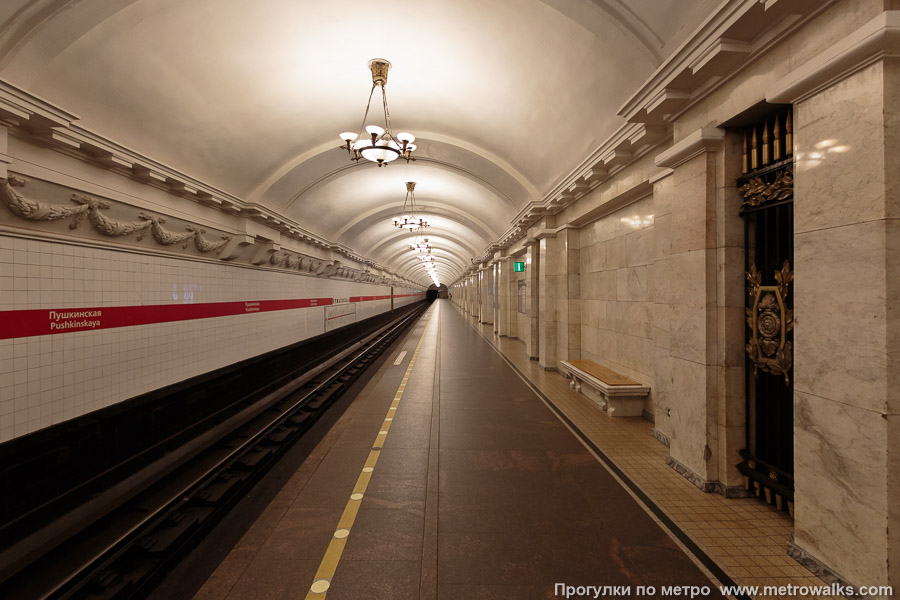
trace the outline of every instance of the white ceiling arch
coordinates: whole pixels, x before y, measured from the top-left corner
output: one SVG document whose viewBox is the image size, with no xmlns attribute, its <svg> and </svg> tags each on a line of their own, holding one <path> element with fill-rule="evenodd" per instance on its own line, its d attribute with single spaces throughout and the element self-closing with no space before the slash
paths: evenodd
<svg viewBox="0 0 900 600">
<path fill-rule="evenodd" d="M 4 0 L 0 5 L 0 77 L 81 117 L 81 125 L 220 189 L 290 217 L 317 234 L 398 268 L 407 260 L 382 245 L 385 211 L 402 201 L 404 180 L 418 181 L 417 197 L 456 246 L 448 259 L 457 270 L 471 249 L 481 250 L 503 233 L 521 207 L 546 195 L 620 126 L 615 110 L 719 0 L 384 0 L 375 4 L 346 0 L 81 0 Z M 358 129 L 371 83 L 366 61 L 380 56 L 394 63 L 386 86 L 395 129 L 411 131 L 419 138 L 418 162 L 377 169 L 370 165 L 352 165 L 339 148 L 338 132 Z M 363 35 L 372 31 L 391 31 L 392 35 Z"/>
</svg>

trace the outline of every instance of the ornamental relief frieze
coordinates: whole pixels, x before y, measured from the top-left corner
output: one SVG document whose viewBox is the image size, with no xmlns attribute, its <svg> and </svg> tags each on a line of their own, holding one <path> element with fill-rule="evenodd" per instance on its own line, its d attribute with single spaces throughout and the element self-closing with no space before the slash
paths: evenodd
<svg viewBox="0 0 900 600">
<path fill-rule="evenodd" d="M 135 234 L 134 241 L 139 243 L 148 235 L 157 243 L 164 246 L 179 244 L 185 249 L 192 245 L 200 254 L 212 253 L 219 254 L 231 239 L 229 235 L 219 234 L 211 238 L 205 236 L 207 230 L 191 224 L 185 225 L 182 232 L 166 229 L 163 225 L 167 218 L 142 211 L 136 214 L 134 220 L 118 219 L 109 216 L 104 212 L 112 210 L 114 202 L 78 193 L 70 194 L 71 205 L 52 203 L 27 197 L 23 192 L 28 180 L 19 176 L 11 175 L 5 179 L 0 179 L 0 199 L 15 216 L 33 222 L 45 222 L 69 219 L 68 230 L 84 230 L 83 224 L 87 222 L 93 231 L 105 237 L 121 238 Z"/>
<path fill-rule="evenodd" d="M 33 181 L 11 173 L 8 178 L 0 178 L 0 202 L 9 212 L 0 210 L 0 222 L 15 226 L 39 225 L 42 231 L 91 239 L 112 239 L 129 245 L 147 247 L 147 238 L 159 246 L 197 256 L 217 257 L 222 260 L 231 260 L 246 242 L 240 243 L 227 253 L 222 253 L 233 237 L 223 232 L 209 232 L 199 225 L 160 215 L 112 200 L 97 198 L 49 182 Z M 306 275 L 334 278 L 366 283 L 388 285 L 394 282 L 391 278 L 343 265 L 339 261 L 317 258 L 286 250 L 277 250 L 270 255 L 265 265 Z M 61 190 L 69 194 L 69 204 L 33 198 L 28 192 L 43 198 L 59 196 Z"/>
</svg>

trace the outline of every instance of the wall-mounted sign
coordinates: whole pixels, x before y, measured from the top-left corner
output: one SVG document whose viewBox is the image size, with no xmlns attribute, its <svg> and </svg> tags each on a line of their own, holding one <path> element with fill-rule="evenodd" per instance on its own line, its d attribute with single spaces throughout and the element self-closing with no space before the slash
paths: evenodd
<svg viewBox="0 0 900 600">
<path fill-rule="evenodd" d="M 525 268 L 525 262 L 514 262 L 514 272 L 524 272 Z"/>
</svg>

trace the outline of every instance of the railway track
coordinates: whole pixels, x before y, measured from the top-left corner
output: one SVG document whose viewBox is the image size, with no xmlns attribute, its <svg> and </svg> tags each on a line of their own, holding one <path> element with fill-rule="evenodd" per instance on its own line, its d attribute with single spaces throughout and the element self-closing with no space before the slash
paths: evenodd
<svg viewBox="0 0 900 600">
<path fill-rule="evenodd" d="M 338 356 L 301 385 L 296 386 L 255 416 L 220 439 L 179 469 L 180 477 L 174 482 L 159 481 L 154 487 L 166 490 L 163 494 L 142 494 L 125 503 L 117 512 L 132 515 L 127 528 L 123 528 L 109 541 L 78 562 L 60 582 L 38 597 L 49 599 L 112 599 L 145 597 L 177 563 L 246 493 L 355 381 L 424 311 L 424 307 L 409 313 L 361 342 L 360 346 Z"/>
</svg>

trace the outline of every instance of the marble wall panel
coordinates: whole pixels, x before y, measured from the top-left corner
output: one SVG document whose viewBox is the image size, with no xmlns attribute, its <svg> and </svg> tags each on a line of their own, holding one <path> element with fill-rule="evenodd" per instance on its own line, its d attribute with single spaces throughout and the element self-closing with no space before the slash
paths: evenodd
<svg viewBox="0 0 900 600">
<path fill-rule="evenodd" d="M 638 371 L 646 376 L 646 378 L 651 384 L 654 377 L 654 368 L 656 347 L 653 340 L 642 337 L 638 337 L 641 352 L 640 363 Z"/>
<path fill-rule="evenodd" d="M 717 424 L 711 408 L 715 403 L 716 368 L 672 356 L 671 361 L 672 383 L 668 396 L 669 409 L 671 407 L 670 424 L 671 441 L 670 453 L 673 458 L 707 481 L 714 480 L 717 474 L 716 452 L 712 449 L 717 449 Z"/>
<path fill-rule="evenodd" d="M 715 306 L 716 298 L 715 282 L 713 276 L 715 270 L 716 252 L 697 251 L 673 254 L 668 261 L 670 272 L 670 301 L 674 305 L 697 307 Z"/>
<path fill-rule="evenodd" d="M 715 313 L 705 309 L 686 306 L 672 305 L 670 313 L 671 318 L 670 327 L 670 348 L 672 355 L 701 364 L 714 364 L 716 347 Z"/>
<path fill-rule="evenodd" d="M 884 72 L 883 111 L 885 144 L 884 148 L 885 166 L 885 216 L 889 218 L 900 218 L 900 172 L 898 156 L 900 156 L 900 59 L 892 58 L 883 60 L 882 67 Z"/>
<path fill-rule="evenodd" d="M 629 233 L 625 236 L 626 250 L 626 265 L 630 267 L 650 264 L 653 259 L 655 229 L 645 228 Z"/>
<path fill-rule="evenodd" d="M 889 581 L 896 587 L 900 579 L 900 503 L 895 500 L 900 497 L 900 415 L 892 414 L 887 416 L 886 422 L 888 443 L 887 448 L 887 496 L 889 500 L 888 505 L 888 543 Z"/>
<path fill-rule="evenodd" d="M 667 304 L 658 304 L 651 304 L 652 339 L 657 346 L 664 348 L 668 351 L 670 344 L 671 306 Z"/>
<path fill-rule="evenodd" d="M 747 330 L 745 309 L 741 307 L 717 307 L 716 312 L 718 336 L 716 347 L 716 364 L 731 367 L 741 367 L 745 364 L 746 356 L 745 331 Z"/>
<path fill-rule="evenodd" d="M 647 270 L 646 266 L 621 269 L 616 270 L 617 282 L 617 299 L 623 301 L 637 301 L 646 302 L 648 293 Z"/>
<path fill-rule="evenodd" d="M 880 63 L 876 63 L 795 107 L 796 174 L 795 179 L 795 231 L 799 233 L 885 218 L 885 177 L 883 97 L 882 92 L 883 69 Z"/>
<path fill-rule="evenodd" d="M 616 300 L 617 296 L 617 276 L 615 270 L 596 272 L 593 282 L 596 287 L 592 288 L 591 292 L 591 297 L 601 300 Z"/>
<path fill-rule="evenodd" d="M 625 310 L 624 329 L 625 333 L 647 339 L 651 339 L 652 333 L 650 322 L 650 308 L 652 304 L 645 302 L 631 302 L 627 303 L 622 303 Z"/>
<path fill-rule="evenodd" d="M 665 259 L 669 257 L 671 253 L 671 231 L 672 215 L 666 215 L 656 216 L 654 219 L 653 252 L 653 258 L 656 260 Z"/>
<path fill-rule="evenodd" d="M 662 216 L 671 214 L 672 210 L 675 180 L 670 176 L 657 180 L 653 185 L 653 204 L 655 225 L 658 224 L 658 219 Z"/>
<path fill-rule="evenodd" d="M 659 260 L 654 262 L 654 275 L 651 284 L 651 291 L 648 290 L 648 294 L 653 302 L 661 304 L 669 304 L 672 302 L 671 293 L 671 269 L 669 259 Z"/>
<path fill-rule="evenodd" d="M 615 309 L 617 305 L 614 301 L 599 300 L 597 304 L 598 327 L 605 329 L 613 329 L 613 322 L 615 314 Z"/>
<path fill-rule="evenodd" d="M 885 582 L 887 573 L 887 489 L 886 474 L 887 421 L 877 412 L 795 391 L 794 421 L 795 453 L 795 543 L 856 585 L 868 585 Z"/>
<path fill-rule="evenodd" d="M 743 476 L 736 467 L 742 460 L 738 452 L 746 446 L 745 428 L 741 426 L 726 426 L 718 423 L 717 428 L 718 458 L 718 471 L 716 479 L 728 487 L 743 487 Z"/>
<path fill-rule="evenodd" d="M 654 303 L 655 301 L 657 285 L 656 280 L 656 274 L 658 269 L 657 264 L 654 262 L 647 265 L 647 294 L 646 301 L 649 303 Z"/>
<path fill-rule="evenodd" d="M 567 301 L 568 305 L 568 322 L 577 324 L 580 323 L 581 307 L 581 299 L 571 299 Z"/>
<path fill-rule="evenodd" d="M 624 237 L 617 237 L 602 243 L 605 249 L 603 262 L 601 264 L 601 269 L 617 269 L 627 267 L 626 252 L 626 245 Z"/>
<path fill-rule="evenodd" d="M 579 360 L 581 357 L 581 327 L 579 323 L 574 323 L 562 324 L 561 322 L 560 327 L 565 327 L 565 343 L 562 342 L 562 334 L 559 339 L 558 356 L 559 360 Z"/>
<path fill-rule="evenodd" d="M 672 253 L 679 253 L 716 247 L 715 190 L 715 156 L 711 153 L 703 153 L 680 166 L 670 178 L 675 178 L 674 199 L 672 218 Z"/>
<path fill-rule="evenodd" d="M 739 213 L 744 199 L 741 193 L 737 191 L 736 180 L 740 174 L 739 170 L 730 180 L 730 185 L 719 187 L 716 191 L 716 225 L 717 247 L 722 248 L 743 248 L 745 235 L 744 228 L 744 222 Z M 727 152 L 719 152 L 720 157 Z M 737 156 L 742 156 L 739 149 Z M 729 139 L 733 136 L 729 135 Z"/>
<path fill-rule="evenodd" d="M 885 221 L 863 223 L 795 235 L 795 262 L 794 299 L 795 325 L 794 346 L 795 350 L 794 369 L 795 389 L 872 410 L 885 412 L 887 393 L 885 243 Z"/>
<path fill-rule="evenodd" d="M 737 367 L 729 367 L 717 366 L 717 423 L 722 426 L 731 427 L 743 427 L 746 422 L 745 368 L 743 366 Z"/>
<path fill-rule="evenodd" d="M 584 324 L 581 324 L 581 349 L 583 354 L 590 354 L 595 355 L 599 354 L 598 328 Z"/>
<path fill-rule="evenodd" d="M 671 388 L 672 381 L 671 362 L 671 357 L 667 348 L 663 348 L 658 346 L 653 346 L 654 357 L 653 361 L 654 369 L 654 391 L 658 393 L 656 398 L 660 398 L 660 393 L 667 393 Z"/>
<path fill-rule="evenodd" d="M 599 301 L 589 299 L 581 301 L 581 307 L 580 324 L 592 327 L 599 327 Z"/>
<path fill-rule="evenodd" d="M 580 299 L 580 275 L 578 271 L 570 271 L 567 277 L 567 283 L 568 293 L 567 298 L 572 299 Z"/>
<path fill-rule="evenodd" d="M 745 251 L 742 245 L 741 247 L 730 247 L 718 248 L 716 252 L 717 266 L 717 305 L 731 307 L 739 306 L 744 307 L 747 301 L 744 255 Z"/>
<path fill-rule="evenodd" d="M 558 333 L 556 327 L 541 326 L 539 332 L 539 365 L 548 370 L 556 368 L 558 343 Z"/>
</svg>

